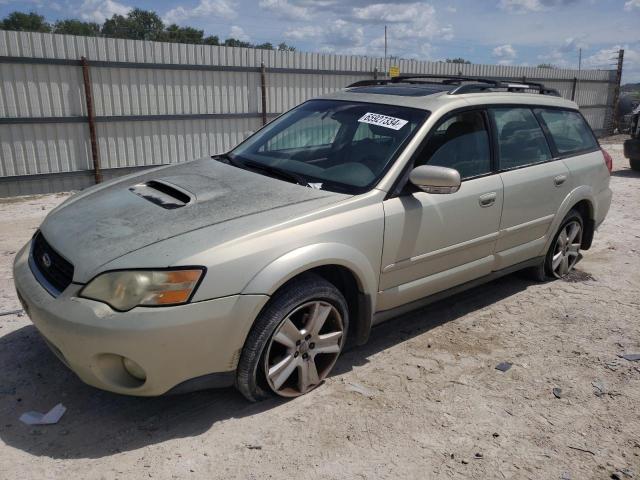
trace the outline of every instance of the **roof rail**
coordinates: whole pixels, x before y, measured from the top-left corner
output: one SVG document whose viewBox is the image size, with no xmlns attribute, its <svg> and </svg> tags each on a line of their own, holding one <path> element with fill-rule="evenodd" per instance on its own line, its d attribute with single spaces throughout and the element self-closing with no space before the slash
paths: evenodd
<svg viewBox="0 0 640 480">
<path fill-rule="evenodd" d="M 347 88 L 356 87 L 393 84 L 398 83 L 425 84 L 458 85 L 447 93 L 453 95 L 494 91 L 491 89 L 505 89 L 509 92 L 522 92 L 526 90 L 537 90 L 539 94 L 555 96 L 560 96 L 559 92 L 555 89 L 545 87 L 542 83 L 525 81 L 521 82 L 505 79 L 429 74 L 416 74 L 412 75 L 404 75 L 385 79 L 367 80 L 359 81 L 349 85 Z M 441 81 L 434 81 L 441 78 Z"/>
</svg>

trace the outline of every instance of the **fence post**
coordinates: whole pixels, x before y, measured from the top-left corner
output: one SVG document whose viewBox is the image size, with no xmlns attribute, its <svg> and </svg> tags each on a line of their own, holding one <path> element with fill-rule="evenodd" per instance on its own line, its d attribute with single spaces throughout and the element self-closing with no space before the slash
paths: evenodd
<svg viewBox="0 0 640 480">
<path fill-rule="evenodd" d="M 266 126 L 267 120 L 267 112 L 266 89 L 266 68 L 264 62 L 261 63 L 261 68 L 260 72 L 261 76 L 261 102 L 262 124 Z"/>
<path fill-rule="evenodd" d="M 378 69 L 379 68 L 375 67 L 373 73 L 373 79 L 376 80 L 377 80 L 378 76 Z"/>
<path fill-rule="evenodd" d="M 94 172 L 95 183 L 97 184 L 102 182 L 102 175 L 101 171 L 97 138 L 95 115 L 90 76 L 88 60 L 83 56 L 81 60 L 84 84 L 84 88 L 87 111 L 87 115 L 89 127 L 90 140 Z"/>
<path fill-rule="evenodd" d="M 610 134 L 613 134 L 618 126 L 617 116 L 618 112 L 618 102 L 620 94 L 622 72 L 624 55 L 624 49 L 620 49 L 618 53 L 617 66 L 615 85 L 613 101 L 613 117 Z"/>
<path fill-rule="evenodd" d="M 577 77 L 574 77 L 573 80 L 572 87 L 571 100 L 574 101 L 575 99 L 576 90 L 577 84 Z"/>
</svg>

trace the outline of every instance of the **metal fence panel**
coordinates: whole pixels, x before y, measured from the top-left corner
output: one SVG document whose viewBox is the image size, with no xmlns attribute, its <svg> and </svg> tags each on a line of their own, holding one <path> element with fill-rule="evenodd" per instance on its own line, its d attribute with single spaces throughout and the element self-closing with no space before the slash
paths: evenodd
<svg viewBox="0 0 640 480">
<path fill-rule="evenodd" d="M 182 161 L 228 150 L 262 125 L 261 64 L 266 68 L 266 108 L 269 119 L 310 98 L 337 90 L 355 81 L 373 78 L 375 69 L 381 78 L 391 65 L 399 66 L 401 73 L 425 73 L 536 80 L 541 80 L 570 99 L 576 78 L 575 98 L 595 132 L 604 133 L 611 124 L 616 72 L 603 70 L 582 71 L 511 66 L 456 64 L 410 60 L 393 61 L 388 59 L 306 52 L 285 52 L 203 45 L 192 45 L 38 33 L 0 31 L 0 195 L 90 184 L 92 163 L 83 75 L 79 60 L 84 56 L 90 61 L 91 88 L 96 118 L 97 142 L 101 165 L 107 177 L 132 169 Z"/>
</svg>

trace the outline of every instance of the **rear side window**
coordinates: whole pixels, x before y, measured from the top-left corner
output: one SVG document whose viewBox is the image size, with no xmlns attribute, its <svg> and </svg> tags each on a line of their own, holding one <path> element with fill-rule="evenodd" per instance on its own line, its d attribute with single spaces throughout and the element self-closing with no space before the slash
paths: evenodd
<svg viewBox="0 0 640 480">
<path fill-rule="evenodd" d="M 597 149 L 597 142 L 590 129 L 582 116 L 578 112 L 552 109 L 538 109 L 537 112 L 546 125 L 559 154 L 568 154 L 577 152 Z"/>
<path fill-rule="evenodd" d="M 544 134 L 532 111 L 527 108 L 513 108 L 494 108 L 489 111 L 495 125 L 498 140 L 500 168 L 506 170 L 551 160 L 552 156 Z"/>
</svg>

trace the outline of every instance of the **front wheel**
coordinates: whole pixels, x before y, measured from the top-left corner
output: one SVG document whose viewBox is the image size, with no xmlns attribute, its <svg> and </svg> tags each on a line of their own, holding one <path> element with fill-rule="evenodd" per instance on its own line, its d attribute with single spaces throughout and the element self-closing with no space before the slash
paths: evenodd
<svg viewBox="0 0 640 480">
<path fill-rule="evenodd" d="M 348 329 L 348 311 L 346 301 L 341 293 L 333 284 L 314 274 L 305 274 L 286 285 L 275 295 L 258 317 L 245 343 L 237 369 L 236 386 L 247 399 L 255 401 L 275 394 L 284 397 L 296 397 L 304 394 L 320 385 L 333 368 L 345 343 Z"/>
</svg>

